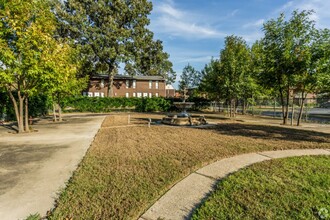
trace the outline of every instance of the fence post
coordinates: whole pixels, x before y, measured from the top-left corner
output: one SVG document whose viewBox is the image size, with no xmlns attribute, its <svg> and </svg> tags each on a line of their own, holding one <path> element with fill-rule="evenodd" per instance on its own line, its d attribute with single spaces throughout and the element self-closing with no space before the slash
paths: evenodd
<svg viewBox="0 0 330 220">
<path fill-rule="evenodd" d="M 294 114 L 294 98 L 292 101 L 292 105 L 291 118 L 291 126 L 293 126 Z"/>
<path fill-rule="evenodd" d="M 150 129 L 151 121 L 152 121 L 150 117 L 148 120 L 148 126 Z"/>
<path fill-rule="evenodd" d="M 276 99 L 274 97 L 274 112 L 273 116 L 275 119 L 276 115 Z"/>
</svg>

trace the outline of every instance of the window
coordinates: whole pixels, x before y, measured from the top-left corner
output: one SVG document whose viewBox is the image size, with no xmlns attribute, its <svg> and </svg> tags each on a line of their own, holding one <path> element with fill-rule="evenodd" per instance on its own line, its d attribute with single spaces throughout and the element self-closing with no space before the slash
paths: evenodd
<svg viewBox="0 0 330 220">
<path fill-rule="evenodd" d="M 159 97 L 159 93 L 155 93 L 155 96 L 158 97 Z"/>
<path fill-rule="evenodd" d="M 129 88 L 129 80 L 126 80 L 126 88 Z"/>
<path fill-rule="evenodd" d="M 152 89 L 152 80 L 149 80 L 149 89 Z"/>
<path fill-rule="evenodd" d="M 155 84 L 155 88 L 158 89 L 159 89 L 159 81 L 156 81 Z"/>
<path fill-rule="evenodd" d="M 95 92 L 94 95 L 94 97 L 100 97 L 100 93 L 99 92 Z"/>
<path fill-rule="evenodd" d="M 148 93 L 143 93 L 143 97 L 148 97 Z"/>
<path fill-rule="evenodd" d="M 87 92 L 83 92 L 83 96 L 87 96 Z"/>
<path fill-rule="evenodd" d="M 93 92 L 88 92 L 88 97 L 93 97 Z"/>
<path fill-rule="evenodd" d="M 104 85 L 104 79 L 102 79 L 100 84 L 100 88 L 104 88 L 105 83 Z"/>
<path fill-rule="evenodd" d="M 133 96 L 134 97 L 136 97 L 136 93 L 134 91 Z"/>
<path fill-rule="evenodd" d="M 149 98 L 152 98 L 152 93 L 149 93 Z"/>
<path fill-rule="evenodd" d="M 126 98 L 129 98 L 129 93 L 126 93 Z"/>
<path fill-rule="evenodd" d="M 143 97 L 142 96 L 142 93 L 139 93 L 138 91 L 137 96 L 139 98 Z"/>
<path fill-rule="evenodd" d="M 135 90 L 136 86 L 136 80 L 133 80 L 133 87 Z"/>
<path fill-rule="evenodd" d="M 101 97 L 104 97 L 104 93 L 102 91 L 100 94 Z"/>
</svg>

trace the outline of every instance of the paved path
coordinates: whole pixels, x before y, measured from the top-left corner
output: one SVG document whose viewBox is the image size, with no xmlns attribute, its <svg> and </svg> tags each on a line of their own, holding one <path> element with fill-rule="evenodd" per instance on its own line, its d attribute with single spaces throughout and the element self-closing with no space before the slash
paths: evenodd
<svg viewBox="0 0 330 220">
<path fill-rule="evenodd" d="M 311 150 L 293 150 L 273 151 L 245 154 L 223 159 L 202 168 L 191 174 L 178 183 L 164 195 L 144 214 L 140 218 L 140 220 L 153 220 L 162 219 L 171 220 L 187 219 L 189 218 L 193 210 L 213 189 L 218 180 L 225 177 L 229 174 L 237 171 L 242 168 L 255 163 L 276 158 L 282 158 L 295 156 L 312 155 L 330 155 L 330 149 L 326 150 L 322 149 L 313 149 Z"/>
<path fill-rule="evenodd" d="M 54 123 L 47 121 L 42 121 L 33 127 L 39 131 L 28 134 L 10 134 L 3 128 L 1 128 L 0 137 L 0 220 L 10 220 L 23 219 L 32 214 L 39 213 L 43 215 L 53 207 L 55 198 L 60 189 L 65 187 L 65 182 L 69 180 L 73 172 L 85 154 L 100 127 L 105 116 L 94 116 L 90 117 L 84 116 L 72 116 L 63 118 L 67 120 L 62 123 Z"/>
</svg>

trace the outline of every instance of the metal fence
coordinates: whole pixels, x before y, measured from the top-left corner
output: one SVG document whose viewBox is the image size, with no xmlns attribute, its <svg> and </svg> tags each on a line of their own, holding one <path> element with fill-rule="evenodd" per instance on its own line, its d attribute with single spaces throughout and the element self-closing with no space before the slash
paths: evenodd
<svg viewBox="0 0 330 220">
<path fill-rule="evenodd" d="M 277 118 L 282 118 L 282 108 L 279 99 L 263 99 L 261 100 L 255 100 L 251 102 L 244 106 L 243 101 L 238 101 L 236 104 L 236 114 L 247 114 L 254 115 L 267 116 Z M 303 114 L 302 115 L 302 120 L 306 122 L 326 123 L 330 123 L 330 99 L 322 98 L 307 98 L 304 102 Z M 297 120 L 299 115 L 302 98 L 294 98 L 294 100 L 291 99 L 289 103 L 289 118 L 292 118 L 293 113 L 293 119 Z M 214 112 L 221 112 L 229 116 L 230 106 L 225 102 L 210 102 L 209 109 Z"/>
</svg>

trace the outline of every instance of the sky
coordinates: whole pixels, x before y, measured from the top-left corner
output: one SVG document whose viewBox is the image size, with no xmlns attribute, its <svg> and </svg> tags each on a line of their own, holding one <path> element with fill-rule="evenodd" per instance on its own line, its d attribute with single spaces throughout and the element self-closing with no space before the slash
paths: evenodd
<svg viewBox="0 0 330 220">
<path fill-rule="evenodd" d="M 177 75 L 177 79 L 173 86 L 177 87 L 181 72 L 188 63 L 199 71 L 204 68 L 205 64 L 209 63 L 212 57 L 219 58 L 220 51 L 224 46 L 224 37 L 232 35 L 243 37 L 250 46 L 257 40 L 263 37 L 262 27 L 264 22 L 279 17 L 280 13 L 284 13 L 289 19 L 293 10 L 309 10 L 313 9 L 316 12 L 311 17 L 316 23 L 316 28 L 330 28 L 330 0 L 295 0 L 291 1 L 277 0 L 151 0 L 153 4 L 153 10 L 149 18 L 151 21 L 149 28 L 155 35 L 155 39 L 163 40 L 164 51 L 170 54 L 170 60 L 173 64 L 173 68 Z"/>
</svg>

